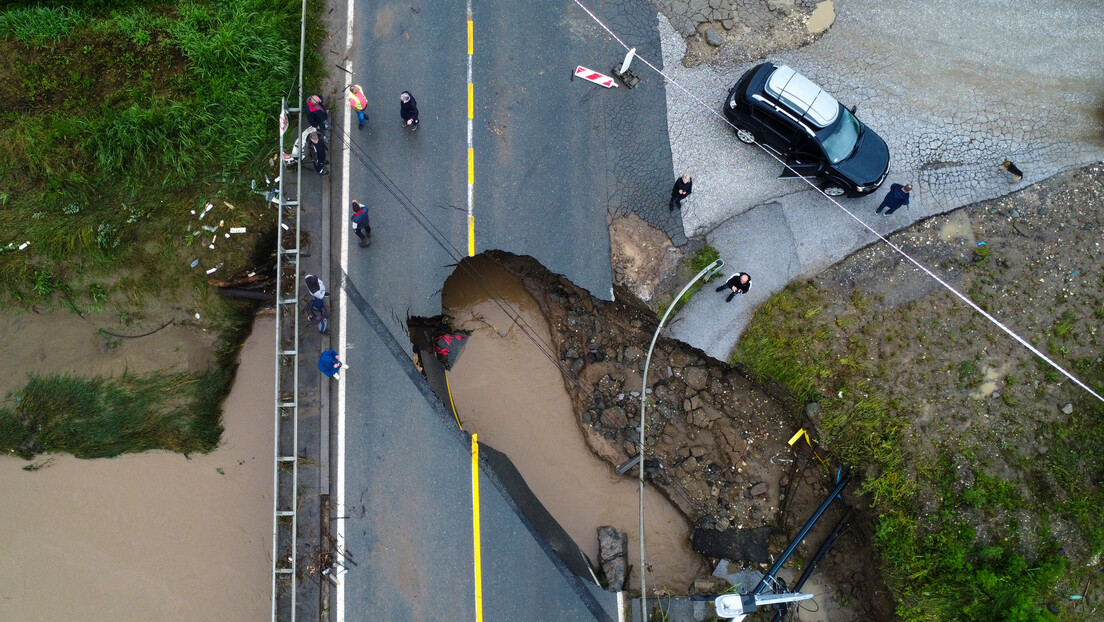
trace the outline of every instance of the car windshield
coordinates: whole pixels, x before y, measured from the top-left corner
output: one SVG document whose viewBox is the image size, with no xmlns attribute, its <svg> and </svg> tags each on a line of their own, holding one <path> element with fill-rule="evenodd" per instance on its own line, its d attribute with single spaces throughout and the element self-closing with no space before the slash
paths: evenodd
<svg viewBox="0 0 1104 622">
<path fill-rule="evenodd" d="M 841 106 L 841 111 L 840 119 L 833 130 L 821 140 L 824 150 L 832 163 L 836 164 L 850 156 L 854 152 L 860 132 L 860 124 L 856 117 L 848 110 Z"/>
</svg>

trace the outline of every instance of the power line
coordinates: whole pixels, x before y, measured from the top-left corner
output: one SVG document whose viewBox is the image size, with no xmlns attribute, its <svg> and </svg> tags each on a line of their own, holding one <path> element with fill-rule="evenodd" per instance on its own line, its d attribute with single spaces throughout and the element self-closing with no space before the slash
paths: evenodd
<svg viewBox="0 0 1104 622">
<path fill-rule="evenodd" d="M 554 364 L 566 381 L 579 390 L 584 389 L 579 380 L 573 377 L 560 361 L 554 346 L 542 338 L 534 327 L 529 323 L 515 306 L 506 300 L 478 270 L 468 262 L 463 261 L 466 257 L 463 251 L 455 246 L 444 232 L 440 230 L 388 175 L 378 163 L 359 146 L 352 141 L 349 133 L 342 128 L 340 135 L 342 141 L 352 154 L 430 237 L 440 246 L 459 268 L 461 268 L 495 305 L 499 307 L 544 356 Z"/>
</svg>

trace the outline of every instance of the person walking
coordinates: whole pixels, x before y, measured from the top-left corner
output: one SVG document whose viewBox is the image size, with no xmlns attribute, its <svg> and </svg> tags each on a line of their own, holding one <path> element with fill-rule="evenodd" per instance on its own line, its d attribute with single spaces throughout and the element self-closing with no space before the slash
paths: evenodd
<svg viewBox="0 0 1104 622">
<path fill-rule="evenodd" d="M 325 166 L 328 162 L 327 158 L 328 152 L 325 140 L 321 138 L 320 132 L 316 131 L 309 134 L 309 142 L 314 154 L 315 166 L 318 174 L 323 175 L 327 173 Z"/>
<path fill-rule="evenodd" d="M 672 189 L 669 204 L 669 211 L 673 211 L 677 207 L 681 210 L 681 201 L 688 197 L 692 191 L 692 180 L 690 172 L 685 172 L 681 177 L 677 178 Z"/>
<path fill-rule="evenodd" d="M 354 226 L 354 232 L 360 240 L 359 247 L 366 247 L 370 245 L 371 228 L 369 218 L 369 211 L 367 206 L 361 204 L 354 199 L 351 204 L 352 212 L 351 220 Z"/>
<path fill-rule="evenodd" d="M 323 300 L 318 299 L 313 299 L 306 305 L 307 320 L 318 326 L 319 332 L 324 335 L 329 335 L 328 326 L 328 312 Z"/>
<path fill-rule="evenodd" d="M 890 215 L 903 206 L 909 204 L 910 194 L 912 188 L 912 184 L 892 184 L 890 190 L 877 208 L 876 213 L 881 214 L 886 207 L 885 215 Z"/>
<path fill-rule="evenodd" d="M 400 116 L 404 127 L 407 127 L 413 131 L 417 129 L 419 124 L 419 114 L 416 101 L 409 91 L 403 91 L 400 95 Z"/>
<path fill-rule="evenodd" d="M 348 90 L 349 94 L 348 99 L 349 105 L 356 114 L 358 118 L 359 124 L 358 128 L 362 131 L 367 119 L 366 110 L 366 98 L 363 92 L 362 87 L 358 84 L 352 84 Z"/>
<path fill-rule="evenodd" d="M 321 353 L 318 364 L 319 369 L 322 373 L 331 378 L 340 379 L 340 370 L 343 368 L 348 369 L 348 366 L 343 364 L 335 350 L 329 349 Z"/>
<path fill-rule="evenodd" d="M 721 292 L 727 289 L 732 291 L 726 298 L 726 302 L 730 302 L 737 294 L 746 294 L 750 289 L 752 284 L 750 275 L 744 272 L 740 272 L 732 275 L 722 286 L 716 288 L 716 292 Z"/>
<path fill-rule="evenodd" d="M 311 95 L 307 100 L 307 110 L 306 114 L 308 122 L 318 131 L 323 131 L 328 125 L 328 114 L 324 106 L 324 102 L 322 97 L 318 95 Z"/>
<path fill-rule="evenodd" d="M 321 301 L 327 294 L 323 281 L 313 274 L 307 274 L 304 278 L 305 283 L 309 293 L 315 298 Z"/>
</svg>

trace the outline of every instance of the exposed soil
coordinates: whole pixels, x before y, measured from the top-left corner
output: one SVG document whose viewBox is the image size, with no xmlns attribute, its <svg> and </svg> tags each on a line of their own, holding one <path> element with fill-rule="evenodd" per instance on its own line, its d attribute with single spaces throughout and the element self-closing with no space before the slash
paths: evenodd
<svg viewBox="0 0 1104 622">
<path fill-rule="evenodd" d="M 786 443 L 804 423 L 792 407 L 756 386 L 736 370 L 674 340 L 659 339 L 649 369 L 646 439 L 650 483 L 675 504 L 695 528 L 743 535 L 765 547 L 768 542 L 755 540 L 777 525 L 788 524 L 780 533 L 793 532 L 792 522 L 801 523 L 828 491 L 828 473 L 813 461 L 808 446 Z M 658 322 L 653 313 L 624 288 L 617 288 L 617 302 L 601 302 L 529 260 L 495 253 L 494 257 L 520 279 L 545 315 L 552 330 L 552 341 L 580 428 L 591 450 L 614 467 L 637 453 L 638 420 L 645 349 Z M 850 557 L 845 575 L 879 591 L 876 569 L 866 547 L 859 548 L 867 554 Z M 868 605 L 869 613 L 848 606 L 845 600 L 830 607 L 848 619 L 883 620 L 889 601 Z M 734 559 L 762 571 L 771 560 L 764 554 L 754 554 L 752 545 L 745 559 Z M 694 576 L 685 576 L 682 586 L 671 586 L 674 594 L 691 593 Z M 666 247 L 653 244 L 650 260 L 667 261 Z M 819 531 L 807 539 L 814 548 L 819 545 Z M 860 529 L 850 536 L 859 540 L 867 535 Z M 784 545 L 784 540 L 771 548 L 776 551 Z M 792 490 L 801 493 L 791 501 Z M 802 548 L 798 555 L 812 555 Z M 635 469 L 625 476 L 636 478 Z"/>
<path fill-rule="evenodd" d="M 8 79 L 0 84 L 0 109 L 10 111 L 18 110 L 25 114 L 36 114 L 60 109 L 87 106 L 94 102 L 123 107 L 136 95 L 167 95 L 173 92 L 186 68 L 185 60 L 177 48 L 163 43 L 158 33 L 150 33 L 150 45 L 139 45 L 114 33 L 85 32 L 82 36 L 62 39 L 48 48 L 33 46 L 13 40 L 0 40 L 0 54 L 9 59 L 7 65 Z M 123 91 L 123 85 L 139 83 L 139 89 Z M 74 57 L 84 62 L 73 63 Z M 140 88 L 149 90 L 141 94 Z M 156 82 L 149 76 L 157 76 Z"/>
<path fill-rule="evenodd" d="M 737 64 L 765 57 L 778 51 L 795 49 L 812 43 L 830 27 L 835 17 L 832 2 L 809 0 L 721 0 L 719 9 L 706 8 L 700 11 L 685 0 L 655 0 L 656 7 L 667 16 L 677 31 L 684 36 L 687 46 L 682 62 L 689 67 L 704 63 L 726 65 Z"/>
</svg>

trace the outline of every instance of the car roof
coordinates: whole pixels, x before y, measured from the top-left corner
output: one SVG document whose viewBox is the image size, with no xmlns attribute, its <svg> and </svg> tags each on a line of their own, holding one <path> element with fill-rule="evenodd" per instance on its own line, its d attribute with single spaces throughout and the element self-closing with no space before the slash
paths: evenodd
<svg viewBox="0 0 1104 622">
<path fill-rule="evenodd" d="M 776 68 L 768 78 L 765 90 L 789 108 L 819 128 L 827 127 L 838 118 L 840 105 L 838 101 L 818 86 L 788 66 L 783 65 Z"/>
</svg>

